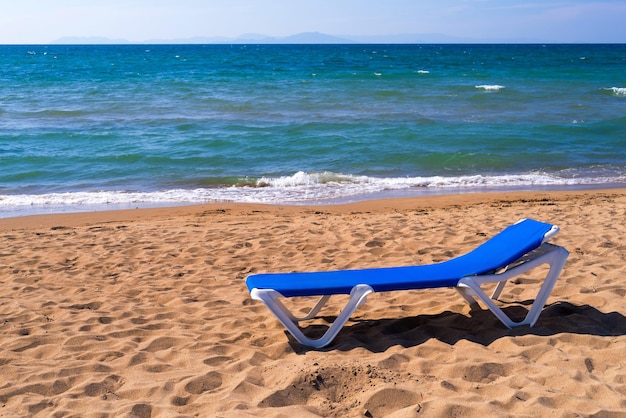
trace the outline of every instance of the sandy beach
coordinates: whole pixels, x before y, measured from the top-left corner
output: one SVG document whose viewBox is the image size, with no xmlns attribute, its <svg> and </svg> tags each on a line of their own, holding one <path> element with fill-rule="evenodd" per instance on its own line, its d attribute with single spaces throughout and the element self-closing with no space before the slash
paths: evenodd
<svg viewBox="0 0 626 418">
<path fill-rule="evenodd" d="M 222 204 L 156 209 L 53 215 L 0 219 L 0 417 L 36 416 L 233 417 L 420 417 L 550 416 L 555 417 L 626 417 L 626 189 L 584 191 L 474 194 L 373 201 L 347 205 L 304 207 Z M 509 224 L 526 217 L 557 224 L 562 231 L 552 240 L 572 253 L 536 326 L 507 330 L 488 312 L 472 312 L 453 288 L 371 294 L 330 346 L 319 351 L 305 348 L 286 335 L 282 326 L 260 302 L 251 300 L 244 280 L 249 273 L 303 270 L 323 270 L 420 264 L 441 261 L 468 251 Z M 538 280 L 530 278 L 504 292 L 503 299 L 529 300 Z M 338 296 L 322 315 L 334 316 L 344 300 Z"/>
</svg>

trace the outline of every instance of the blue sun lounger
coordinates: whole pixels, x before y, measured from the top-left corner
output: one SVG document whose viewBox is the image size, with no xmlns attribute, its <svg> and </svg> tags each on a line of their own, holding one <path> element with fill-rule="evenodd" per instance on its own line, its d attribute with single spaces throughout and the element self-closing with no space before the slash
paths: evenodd
<svg viewBox="0 0 626 418">
<path fill-rule="evenodd" d="M 262 301 L 287 329 L 297 341 L 304 345 L 316 348 L 324 347 L 332 341 L 357 307 L 365 302 L 369 293 L 447 287 L 455 287 L 472 308 L 479 308 L 478 301 L 482 302 L 508 328 L 524 325 L 534 326 L 548 298 L 569 254 L 565 248 L 546 242 L 560 230 L 557 226 L 530 219 L 523 219 L 507 228 L 467 254 L 443 262 L 426 265 L 317 272 L 306 272 L 254 274 L 247 277 L 246 283 L 253 299 Z M 549 269 L 536 297 L 525 318 L 516 323 L 495 304 L 508 280 L 543 264 L 549 264 Z M 350 294 L 347 304 L 321 338 L 315 340 L 305 336 L 297 323 L 314 318 L 332 295 Z M 285 306 L 279 298 L 305 297 L 316 296 L 322 297 L 305 317 L 295 317 Z M 490 298 L 480 286 L 487 283 L 498 283 Z"/>
</svg>

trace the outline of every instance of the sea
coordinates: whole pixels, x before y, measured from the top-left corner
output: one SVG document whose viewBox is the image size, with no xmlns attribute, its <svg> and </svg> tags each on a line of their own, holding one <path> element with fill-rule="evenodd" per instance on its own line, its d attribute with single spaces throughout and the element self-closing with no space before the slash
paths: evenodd
<svg viewBox="0 0 626 418">
<path fill-rule="evenodd" d="M 318 205 L 386 198 L 491 191 L 626 187 L 626 44 L 382 45 L 235 45 L 0 45 L 0 218 L 33 214 L 180 205 L 215 202 L 248 202 L 285 205 Z"/>
</svg>

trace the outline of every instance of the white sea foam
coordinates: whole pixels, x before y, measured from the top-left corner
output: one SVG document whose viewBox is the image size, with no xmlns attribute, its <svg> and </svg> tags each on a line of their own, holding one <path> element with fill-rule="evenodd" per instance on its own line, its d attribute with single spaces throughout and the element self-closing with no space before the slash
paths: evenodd
<svg viewBox="0 0 626 418">
<path fill-rule="evenodd" d="M 312 173 L 298 172 L 290 176 L 270 177 L 261 178 L 244 186 L 235 186 L 216 188 L 177 189 L 149 192 L 109 191 L 96 191 L 61 193 L 10 195 L 0 195 L 0 217 L 15 216 L 34 213 L 113 209 L 218 202 L 235 202 L 281 204 L 318 204 L 341 200 L 362 199 L 382 193 L 414 195 L 462 191 L 466 192 L 497 189 L 510 189 L 528 187 L 549 187 L 612 184 L 626 184 L 626 174 L 610 177 L 584 177 L 574 176 L 562 177 L 544 173 L 492 176 L 480 175 L 449 177 L 440 176 L 422 177 L 399 177 L 381 178 L 328 172 Z"/>
<path fill-rule="evenodd" d="M 499 85 L 476 85 L 475 88 L 480 89 L 487 91 L 492 92 L 498 91 L 505 88 L 505 86 Z"/>
<path fill-rule="evenodd" d="M 605 88 L 605 90 L 612 91 L 614 95 L 621 96 L 626 96 L 626 88 L 622 87 L 612 87 L 610 88 Z"/>
</svg>

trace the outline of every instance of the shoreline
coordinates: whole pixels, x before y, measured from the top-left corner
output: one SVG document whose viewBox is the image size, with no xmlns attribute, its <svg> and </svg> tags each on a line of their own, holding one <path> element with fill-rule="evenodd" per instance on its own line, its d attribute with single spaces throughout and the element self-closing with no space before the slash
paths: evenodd
<svg viewBox="0 0 626 418">
<path fill-rule="evenodd" d="M 501 191 L 446 194 L 437 194 L 422 196 L 380 198 L 343 203 L 301 205 L 295 204 L 277 204 L 226 202 L 187 204 L 129 209 L 110 209 L 89 211 L 37 214 L 0 218 L 0 230 L 4 228 L 29 228 L 51 227 L 58 223 L 70 226 L 80 226 L 101 222 L 117 222 L 164 218 L 175 216 L 189 216 L 209 210 L 226 210 L 240 212 L 259 210 L 287 213 L 310 211 L 323 211 L 338 214 L 343 214 L 353 211 L 370 211 L 379 212 L 393 208 L 404 210 L 415 207 L 438 208 L 447 206 L 472 205 L 497 201 L 516 201 L 548 199 L 568 200 L 576 196 L 589 196 L 609 194 L 626 195 L 626 187 L 617 187 L 613 188 L 598 188 L 567 190 L 517 191 Z"/>
<path fill-rule="evenodd" d="M 342 197 L 305 201 L 289 201 L 281 203 L 271 202 L 250 202 L 234 200 L 189 201 L 155 202 L 147 201 L 118 203 L 50 205 L 35 204 L 28 206 L 18 206 L 0 207 L 0 219 L 40 215 L 70 214 L 149 209 L 219 204 L 255 204 L 275 206 L 316 207 L 356 204 L 369 201 L 418 198 L 428 198 L 437 196 L 503 193 L 539 193 L 562 192 L 575 192 L 589 190 L 601 190 L 626 189 L 626 184 L 620 183 L 604 183 L 602 184 L 587 184 L 548 186 L 523 186 L 467 188 L 460 187 L 444 188 L 413 188 L 378 191 Z"/>
</svg>

